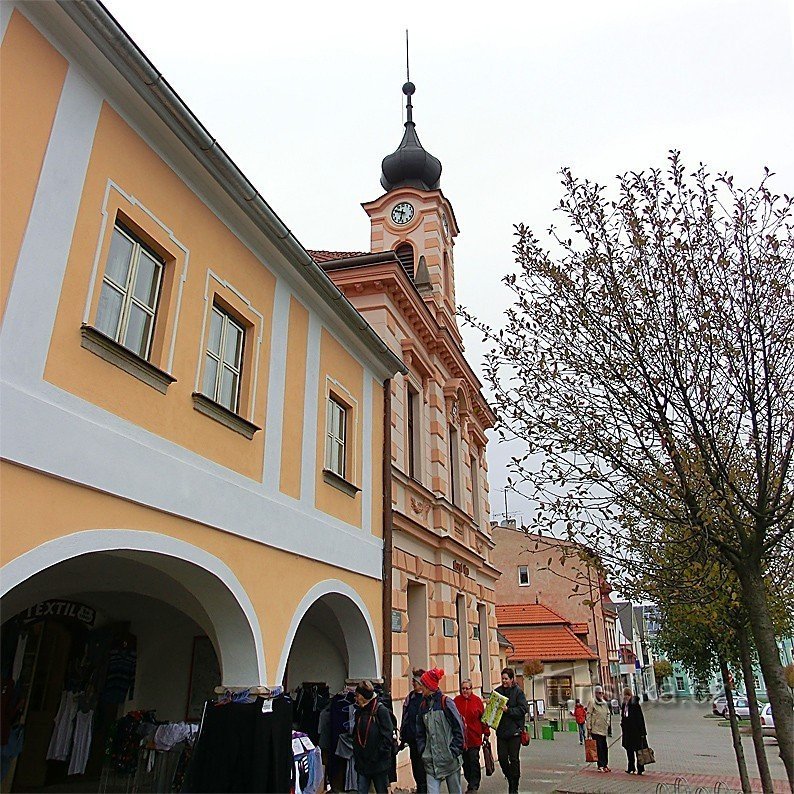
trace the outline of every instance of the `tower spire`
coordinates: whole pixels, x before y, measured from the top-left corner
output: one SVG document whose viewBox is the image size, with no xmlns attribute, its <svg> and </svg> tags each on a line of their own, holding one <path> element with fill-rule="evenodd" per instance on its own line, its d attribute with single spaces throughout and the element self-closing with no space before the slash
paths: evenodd
<svg viewBox="0 0 794 794">
<path fill-rule="evenodd" d="M 405 131 L 400 145 L 395 152 L 383 159 L 382 166 L 381 184 L 385 190 L 389 191 L 399 186 L 411 186 L 425 190 L 433 190 L 439 187 L 442 168 L 440 161 L 425 150 L 419 141 L 413 119 L 413 111 L 412 96 L 417 89 L 410 79 L 409 38 L 406 28 L 406 81 L 401 90 L 406 97 L 406 112 Z"/>
</svg>

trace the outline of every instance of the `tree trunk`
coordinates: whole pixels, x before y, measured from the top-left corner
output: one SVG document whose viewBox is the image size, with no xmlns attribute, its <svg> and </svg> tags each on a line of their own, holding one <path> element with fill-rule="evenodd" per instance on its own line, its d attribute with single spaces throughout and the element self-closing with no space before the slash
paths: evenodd
<svg viewBox="0 0 794 794">
<path fill-rule="evenodd" d="M 767 692 L 771 705 L 780 755 L 786 770 L 789 785 L 794 791 L 794 699 L 786 684 L 784 669 L 781 662 L 768 602 L 766 585 L 758 563 L 748 561 L 737 572 L 740 579 L 742 593 L 747 610 L 760 665 L 767 687 Z"/>
<path fill-rule="evenodd" d="M 729 714 L 733 745 L 743 792 L 748 793 L 752 791 L 750 784 L 747 768 L 737 722 L 730 682 L 730 676 L 726 660 L 721 654 L 718 655 L 719 662 Z"/>
<path fill-rule="evenodd" d="M 760 720 L 754 681 L 753 667 L 748 635 L 747 626 L 743 623 L 737 629 L 742 670 L 745 684 L 750 716 L 752 735 L 756 758 L 764 794 L 774 793 L 774 784 L 772 780 L 764 745 L 762 728 Z"/>
</svg>

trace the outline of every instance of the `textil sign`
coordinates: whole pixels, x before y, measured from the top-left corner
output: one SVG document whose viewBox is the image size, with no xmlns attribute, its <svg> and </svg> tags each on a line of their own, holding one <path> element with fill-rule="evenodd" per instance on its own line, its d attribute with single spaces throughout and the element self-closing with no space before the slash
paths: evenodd
<svg viewBox="0 0 794 794">
<path fill-rule="evenodd" d="M 21 614 L 21 619 L 23 623 L 33 622 L 51 617 L 68 618 L 76 620 L 89 627 L 93 626 L 96 616 L 96 611 L 92 608 L 80 603 L 63 600 L 47 600 L 39 603 L 31 607 Z"/>
</svg>

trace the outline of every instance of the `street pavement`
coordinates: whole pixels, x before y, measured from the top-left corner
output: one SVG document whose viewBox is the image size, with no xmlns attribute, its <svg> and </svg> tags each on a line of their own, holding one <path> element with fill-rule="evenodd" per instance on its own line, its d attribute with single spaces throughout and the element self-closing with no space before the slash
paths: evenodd
<svg viewBox="0 0 794 794">
<path fill-rule="evenodd" d="M 613 717 L 614 737 L 610 751 L 611 774 L 596 773 L 595 764 L 584 764 L 584 753 L 576 733 L 558 732 L 553 741 L 532 739 L 529 747 L 522 748 L 522 765 L 521 792 L 549 792 L 637 794 L 685 794 L 701 787 L 711 791 L 721 782 L 721 793 L 741 790 L 729 728 L 720 726 L 717 719 L 709 718 L 710 705 L 685 702 L 643 703 L 650 746 L 654 749 L 657 763 L 649 767 L 642 777 L 626 774 L 626 755 L 620 744 L 619 717 Z M 767 738 L 765 742 L 770 768 L 778 792 L 789 792 L 785 772 L 775 740 Z M 496 772 L 490 777 L 483 775 L 480 791 L 484 794 L 506 794 L 507 786 L 497 764 Z M 744 735 L 743 746 L 749 773 L 754 780 L 753 791 L 761 791 L 751 736 Z M 495 754 L 495 740 L 491 739 Z"/>
</svg>

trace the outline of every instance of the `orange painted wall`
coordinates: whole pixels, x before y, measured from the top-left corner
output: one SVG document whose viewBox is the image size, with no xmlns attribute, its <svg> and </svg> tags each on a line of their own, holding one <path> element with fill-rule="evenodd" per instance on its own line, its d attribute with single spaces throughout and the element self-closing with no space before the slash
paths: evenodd
<svg viewBox="0 0 794 794">
<path fill-rule="evenodd" d="M 262 479 L 264 430 L 259 430 L 251 441 L 194 410 L 191 395 L 194 390 L 197 363 L 203 358 L 202 321 L 207 308 L 204 299 L 207 269 L 213 270 L 243 294 L 265 318 L 265 329 L 270 327 L 276 278 L 158 156 L 106 103 L 101 111 L 75 230 L 45 373 L 46 380 L 152 432 L 253 479 Z M 103 201 L 108 178 L 141 203 L 162 222 L 189 251 L 189 267 L 181 303 L 172 373 L 177 379 L 164 395 L 81 347 L 80 329 L 101 226 Z M 259 353 L 258 381 L 254 401 L 253 423 L 265 428 L 270 339 L 266 331 Z M 93 298 L 92 318 L 96 309 L 103 266 L 99 271 Z M 158 317 L 158 322 L 173 323 L 174 316 Z"/>
<path fill-rule="evenodd" d="M 318 424 L 317 469 L 315 504 L 318 509 L 360 528 L 362 524 L 361 492 L 352 497 L 325 482 L 322 473 L 325 461 L 326 398 L 327 378 L 334 379 L 351 394 L 357 404 L 357 422 L 353 439 L 355 446 L 354 484 L 361 488 L 362 472 L 363 428 L 363 368 L 327 330 L 323 329 L 321 337 L 319 391 L 318 398 Z M 378 466 L 377 462 L 373 461 L 373 470 Z"/>
<path fill-rule="evenodd" d="M 68 66 L 67 62 L 19 12 L 14 9 L 0 49 L 0 319 L 3 314 L 34 196 Z"/>
<path fill-rule="evenodd" d="M 306 308 L 293 297 L 290 302 L 289 326 L 287 345 L 287 355 L 282 439 L 280 491 L 299 500 L 301 493 L 301 467 L 306 376 L 306 360 L 308 341 L 309 314 Z"/>
<path fill-rule="evenodd" d="M 3 506 L 3 543 L 0 552 L 2 565 L 41 544 L 59 537 L 84 530 L 113 528 L 156 532 L 190 543 L 216 556 L 232 569 L 252 601 L 260 622 L 265 650 L 268 675 L 273 677 L 277 669 L 285 637 L 296 608 L 303 597 L 316 583 L 331 578 L 339 579 L 356 590 L 366 605 L 375 627 L 381 626 L 381 585 L 380 581 L 281 551 L 193 522 L 185 520 L 105 494 L 44 475 L 3 461 L 0 465 L 0 496 Z M 16 498 L 25 493 L 26 499 Z M 382 639 L 377 631 L 378 644 Z"/>
</svg>

